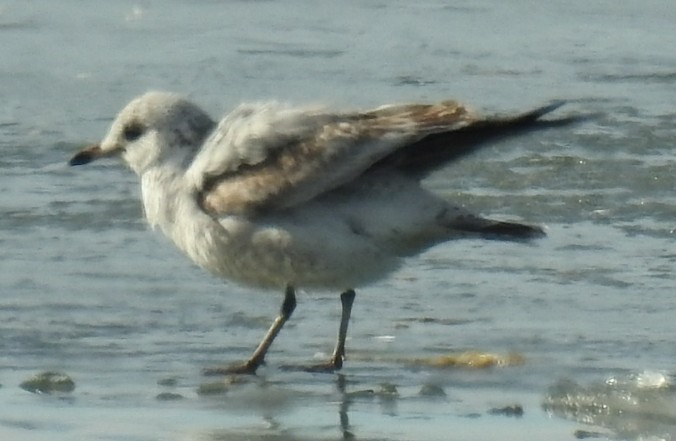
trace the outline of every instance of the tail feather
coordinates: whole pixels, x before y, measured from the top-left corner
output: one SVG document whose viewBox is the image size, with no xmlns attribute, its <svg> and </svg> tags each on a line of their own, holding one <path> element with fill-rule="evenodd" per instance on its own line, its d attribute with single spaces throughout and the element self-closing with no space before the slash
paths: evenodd
<svg viewBox="0 0 676 441">
<path fill-rule="evenodd" d="M 546 235 L 543 229 L 538 226 L 506 221 L 499 221 L 478 217 L 472 216 L 453 223 L 450 227 L 454 230 L 460 232 L 478 236 L 485 239 L 506 240 L 527 240 L 540 238 Z"/>
<path fill-rule="evenodd" d="M 555 119 L 541 120 L 541 117 L 561 107 L 566 102 L 562 101 L 555 101 L 549 104 L 513 117 L 505 117 L 491 118 L 478 120 L 462 128 L 445 132 L 432 134 L 400 150 L 376 165 L 394 166 L 399 170 L 411 175 L 421 178 L 450 162 L 473 152 L 490 141 L 494 141 L 536 130 L 548 128 L 567 126 L 585 120 L 586 116 L 574 116 Z"/>
</svg>

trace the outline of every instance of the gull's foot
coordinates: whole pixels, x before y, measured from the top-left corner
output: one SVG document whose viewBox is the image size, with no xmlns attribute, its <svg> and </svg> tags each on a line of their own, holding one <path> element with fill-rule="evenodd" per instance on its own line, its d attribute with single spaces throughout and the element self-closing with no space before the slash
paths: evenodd
<svg viewBox="0 0 676 441">
<path fill-rule="evenodd" d="M 209 368 L 202 369 L 205 376 L 228 375 L 255 375 L 258 367 L 264 364 L 265 356 L 269 348 L 287 320 L 291 317 L 296 305 L 296 300 L 294 288 L 290 285 L 286 287 L 285 298 L 281 308 L 280 313 L 276 318 L 261 342 L 247 361 L 229 366 Z"/>
<path fill-rule="evenodd" d="M 260 365 L 248 362 L 239 363 L 227 366 L 220 366 L 208 368 L 204 368 L 202 372 L 204 376 L 212 376 L 235 375 L 255 375 L 257 369 Z"/>
<path fill-rule="evenodd" d="M 329 362 L 323 363 L 307 366 L 302 367 L 302 370 L 306 372 L 319 373 L 334 373 L 338 371 L 342 368 L 342 363 L 338 367 L 334 362 L 330 361 Z"/>
<path fill-rule="evenodd" d="M 338 371 L 342 368 L 342 359 L 338 361 L 332 359 L 326 362 L 317 364 L 307 365 L 285 365 L 281 366 L 281 369 L 287 371 L 298 371 L 316 373 L 334 373 Z"/>
</svg>

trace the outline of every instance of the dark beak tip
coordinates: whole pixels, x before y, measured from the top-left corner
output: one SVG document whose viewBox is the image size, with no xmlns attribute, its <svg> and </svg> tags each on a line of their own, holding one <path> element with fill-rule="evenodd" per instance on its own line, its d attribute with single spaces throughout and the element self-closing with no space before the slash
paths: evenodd
<svg viewBox="0 0 676 441">
<path fill-rule="evenodd" d="M 83 149 L 78 152 L 68 161 L 68 165 L 72 166 L 76 166 L 83 165 L 87 164 L 102 156 L 102 152 L 99 145 L 94 144 L 87 147 Z"/>
<path fill-rule="evenodd" d="M 87 164 L 93 160 L 92 155 L 88 152 L 84 151 L 78 153 L 71 158 L 68 162 L 69 167 L 70 166 L 76 166 L 83 165 Z"/>
</svg>

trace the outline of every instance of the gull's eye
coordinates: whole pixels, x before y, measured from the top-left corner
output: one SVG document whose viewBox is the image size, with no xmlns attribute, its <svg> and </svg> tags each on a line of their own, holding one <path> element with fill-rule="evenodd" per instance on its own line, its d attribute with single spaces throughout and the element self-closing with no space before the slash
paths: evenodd
<svg viewBox="0 0 676 441">
<path fill-rule="evenodd" d="M 143 133 L 145 129 L 141 124 L 137 123 L 131 123 L 125 127 L 123 131 L 123 136 L 126 141 L 130 142 L 134 141 L 140 137 Z"/>
</svg>

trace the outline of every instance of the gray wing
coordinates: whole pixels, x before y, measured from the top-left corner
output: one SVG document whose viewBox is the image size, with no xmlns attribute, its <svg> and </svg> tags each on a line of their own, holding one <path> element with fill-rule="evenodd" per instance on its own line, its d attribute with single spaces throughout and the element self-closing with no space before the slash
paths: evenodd
<svg viewBox="0 0 676 441">
<path fill-rule="evenodd" d="M 252 214 L 295 206 L 352 181 L 377 162 L 398 150 L 431 134 L 454 130 L 468 125 L 475 118 L 466 108 L 456 102 L 449 101 L 433 105 L 404 105 L 383 107 L 367 112 L 345 113 L 332 113 L 319 109 L 293 108 L 274 103 L 241 106 L 223 119 L 195 157 L 186 174 L 191 183 L 197 190 L 202 208 L 213 214 Z"/>
</svg>

